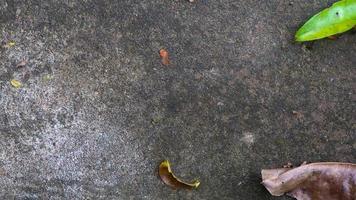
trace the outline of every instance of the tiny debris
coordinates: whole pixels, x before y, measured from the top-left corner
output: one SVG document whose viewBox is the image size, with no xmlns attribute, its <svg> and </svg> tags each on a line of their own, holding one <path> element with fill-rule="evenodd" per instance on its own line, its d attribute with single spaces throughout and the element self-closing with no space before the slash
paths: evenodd
<svg viewBox="0 0 356 200">
<path fill-rule="evenodd" d="M 17 68 L 21 68 L 26 66 L 27 62 L 28 61 L 24 60 L 22 61 L 16 65 Z"/>
<path fill-rule="evenodd" d="M 286 163 L 288 164 L 283 165 L 283 168 L 293 168 L 293 164 L 290 162 Z"/>
<path fill-rule="evenodd" d="M 43 76 L 43 81 L 48 81 L 52 79 L 53 77 L 54 76 L 48 74 Z"/>
<path fill-rule="evenodd" d="M 10 82 L 12 86 L 16 88 L 20 88 L 22 86 L 21 82 L 15 79 L 12 79 Z"/>
<path fill-rule="evenodd" d="M 161 49 L 159 52 L 161 59 L 162 64 L 164 65 L 168 65 L 170 64 L 168 51 L 164 49 Z"/>
<path fill-rule="evenodd" d="M 292 114 L 298 119 L 303 118 L 303 114 L 301 112 L 297 111 L 294 111 L 293 109 Z"/>
<path fill-rule="evenodd" d="M 167 185 L 173 188 L 174 189 L 193 189 L 197 188 L 200 184 L 200 181 L 196 180 L 191 183 L 187 183 L 180 180 L 174 175 L 171 169 L 170 164 L 168 160 L 165 160 L 160 164 L 159 169 L 159 175 L 162 181 Z"/>
<path fill-rule="evenodd" d="M 2 176 L 6 175 L 6 172 L 4 168 L 2 167 L 0 167 L 0 176 Z"/>
<path fill-rule="evenodd" d="M 9 42 L 2 47 L 6 48 L 10 48 L 16 45 L 16 43 L 12 41 Z"/>
<path fill-rule="evenodd" d="M 154 116 L 151 120 L 151 122 L 153 125 L 158 124 L 161 120 L 162 122 L 162 117 L 160 116 Z"/>
<path fill-rule="evenodd" d="M 312 41 L 310 42 L 306 42 L 302 45 L 302 49 L 304 52 L 308 52 L 312 50 L 313 50 L 313 48 L 314 42 Z"/>
<path fill-rule="evenodd" d="M 338 36 L 336 35 L 331 35 L 333 36 L 328 36 L 328 39 L 333 40 L 337 40 L 338 38 Z"/>
<path fill-rule="evenodd" d="M 196 0 L 189 0 L 190 3 L 191 1 L 191 3 L 195 1 Z"/>
<path fill-rule="evenodd" d="M 222 102 L 217 102 L 217 106 L 224 106 L 224 103 Z"/>
</svg>

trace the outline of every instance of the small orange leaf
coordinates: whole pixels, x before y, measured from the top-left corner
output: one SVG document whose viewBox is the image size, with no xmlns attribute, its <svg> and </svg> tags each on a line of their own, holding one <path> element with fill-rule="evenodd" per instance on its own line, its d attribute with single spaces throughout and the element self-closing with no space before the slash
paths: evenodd
<svg viewBox="0 0 356 200">
<path fill-rule="evenodd" d="M 164 65 L 168 65 L 170 64 L 168 51 L 164 49 L 161 49 L 159 52 L 161 59 L 162 64 Z"/>
<path fill-rule="evenodd" d="M 182 188 L 187 189 L 193 189 L 197 188 L 200 184 L 200 181 L 196 180 L 192 183 L 187 183 L 180 180 L 173 174 L 171 169 L 170 164 L 168 160 L 166 160 L 162 162 L 159 167 L 159 175 L 163 182 L 174 189 L 178 189 Z"/>
</svg>

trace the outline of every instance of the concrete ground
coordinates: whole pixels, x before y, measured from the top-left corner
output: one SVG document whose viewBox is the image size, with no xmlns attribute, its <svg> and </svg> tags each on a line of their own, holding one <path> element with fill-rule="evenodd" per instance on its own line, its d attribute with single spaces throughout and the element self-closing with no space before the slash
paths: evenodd
<svg viewBox="0 0 356 200">
<path fill-rule="evenodd" d="M 253 0 L 197 0 L 193 3 L 183 0 L 0 0 L 0 136 L 0 199 L 165 199 L 282 200 L 288 197 L 271 197 L 260 183 L 260 169 L 278 167 L 289 162 L 295 163 L 325 161 L 356 162 L 356 133 L 355 129 L 356 91 L 356 36 L 352 33 L 342 34 L 337 41 L 323 40 L 302 45 L 293 42 L 293 36 L 300 25 L 316 12 L 330 5 L 332 0 L 267 1 Z M 175 174 L 185 180 L 199 179 L 202 185 L 196 190 L 189 191 L 183 190 L 175 191 L 163 184 L 157 176 L 157 167 L 164 158 L 170 160 Z M 165 47 L 169 52 L 172 64 L 168 66 L 161 65 L 158 50 Z M 16 89 L 10 83 L 12 79 L 20 80 L 22 87 Z M 24 60 L 26 66 L 16 66 Z"/>
</svg>

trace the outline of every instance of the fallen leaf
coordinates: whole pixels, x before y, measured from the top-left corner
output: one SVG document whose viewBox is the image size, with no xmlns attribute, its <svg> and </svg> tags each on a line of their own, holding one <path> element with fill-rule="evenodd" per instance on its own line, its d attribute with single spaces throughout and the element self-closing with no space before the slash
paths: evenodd
<svg viewBox="0 0 356 200">
<path fill-rule="evenodd" d="M 164 49 L 161 49 L 159 52 L 161 59 L 162 64 L 165 65 L 169 65 L 170 63 L 168 51 Z"/>
<path fill-rule="evenodd" d="M 200 181 L 196 180 L 192 183 L 187 183 L 180 180 L 173 174 L 171 169 L 170 164 L 168 160 L 166 160 L 162 162 L 159 167 L 159 175 L 163 182 L 174 189 L 178 189 L 182 188 L 187 189 L 192 189 L 196 188 L 200 185 Z"/>
<path fill-rule="evenodd" d="M 20 81 L 14 79 L 13 78 L 10 82 L 12 86 L 16 88 L 20 88 L 22 85 Z"/>
<path fill-rule="evenodd" d="M 9 48 L 13 46 L 15 46 L 16 43 L 12 41 L 8 42 L 8 43 L 4 45 L 4 48 Z"/>
<path fill-rule="evenodd" d="M 262 177 L 262 183 L 273 196 L 279 196 L 286 194 L 299 200 L 356 200 L 356 164 L 348 163 L 325 162 L 323 163 L 318 163 L 304 164 L 298 167 L 293 168 L 264 169 L 261 171 Z"/>
</svg>

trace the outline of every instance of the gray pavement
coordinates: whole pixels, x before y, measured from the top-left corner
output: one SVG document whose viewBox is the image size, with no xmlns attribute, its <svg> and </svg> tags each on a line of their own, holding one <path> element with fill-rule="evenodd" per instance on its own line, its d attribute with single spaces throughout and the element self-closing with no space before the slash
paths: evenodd
<svg viewBox="0 0 356 200">
<path fill-rule="evenodd" d="M 306 44 L 293 43 L 293 34 L 310 16 L 334 2 L 330 0 L 299 1 L 221 0 L 198 0 L 194 3 L 182 0 L 62 0 L 0 0 L 0 29 L 1 33 L 0 66 L 0 199 L 173 199 L 274 200 L 290 199 L 285 197 L 271 197 L 260 183 L 260 169 L 278 167 L 289 162 L 295 163 L 325 161 L 356 162 L 355 102 L 356 36 L 352 33 L 343 34 L 338 40 L 323 40 Z M 163 184 L 157 176 L 157 167 L 164 158 L 170 160 L 175 173 L 184 180 L 200 179 L 201 185 L 196 191 L 173 190 Z M 169 52 L 172 64 L 168 66 L 161 65 L 158 50 L 165 47 Z M 22 87 L 17 89 L 10 85 L 12 78 L 21 81 Z M 27 63 L 22 67 L 16 67 L 24 59 Z M 14 40 L 15 46 L 3 47 Z"/>
</svg>

